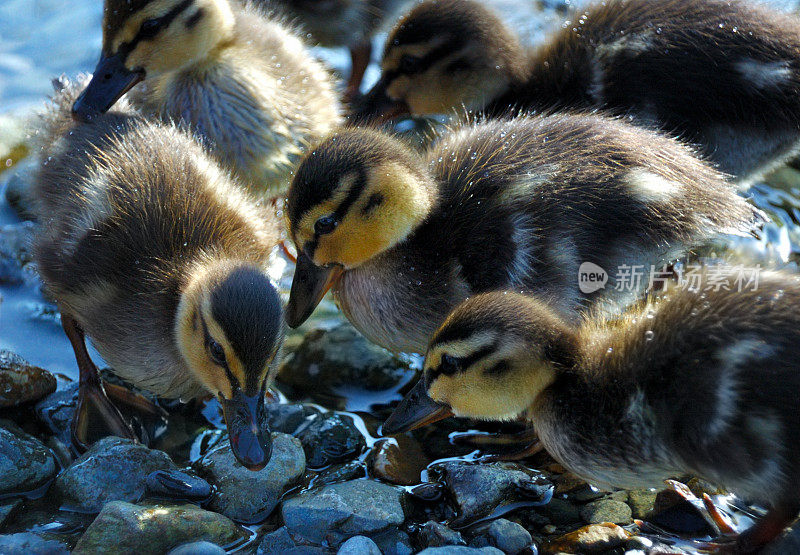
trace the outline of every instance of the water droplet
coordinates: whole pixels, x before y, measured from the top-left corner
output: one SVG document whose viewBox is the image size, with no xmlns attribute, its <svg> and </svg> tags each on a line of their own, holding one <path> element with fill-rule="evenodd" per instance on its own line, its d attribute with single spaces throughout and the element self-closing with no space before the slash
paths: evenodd
<svg viewBox="0 0 800 555">
<path fill-rule="evenodd" d="M 652 330 L 648 330 L 645 334 L 645 340 L 647 341 L 651 341 L 654 337 L 655 334 L 654 333 Z"/>
</svg>

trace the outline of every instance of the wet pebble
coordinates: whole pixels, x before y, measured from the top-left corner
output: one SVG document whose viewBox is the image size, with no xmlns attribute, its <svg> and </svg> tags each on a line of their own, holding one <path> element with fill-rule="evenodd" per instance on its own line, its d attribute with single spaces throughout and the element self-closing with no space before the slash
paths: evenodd
<svg viewBox="0 0 800 555">
<path fill-rule="evenodd" d="M 220 545 L 227 545 L 246 537 L 247 533 L 225 516 L 190 505 L 167 506 L 163 505 L 141 506 L 120 501 L 115 501 L 106 504 L 100 513 L 79 540 L 73 553 L 76 555 L 102 553 L 114 554 L 137 553 L 137 555 L 159 555 L 188 542 L 205 541 Z"/>
<path fill-rule="evenodd" d="M 286 552 L 296 546 L 295 542 L 289 534 L 287 528 L 284 526 L 263 536 L 259 543 L 256 553 L 258 555 L 278 555 Z"/>
<path fill-rule="evenodd" d="M 69 547 L 64 543 L 54 540 L 45 539 L 38 535 L 33 533 L 26 532 L 4 535 L 0 535 L 0 552 L 4 555 L 68 555 L 70 552 Z"/>
<path fill-rule="evenodd" d="M 552 497 L 552 484 L 542 474 L 514 463 L 501 463 L 475 464 L 464 462 L 448 462 L 431 468 L 429 472 L 434 479 L 444 482 L 459 511 L 459 515 L 452 523 L 457 526 L 470 523 L 488 516 L 499 506 L 517 502 L 526 502 L 531 504 L 546 503 Z"/>
<path fill-rule="evenodd" d="M 475 536 L 470 544 L 472 547 L 495 547 L 509 555 L 515 555 L 531 545 L 533 540 L 530 533 L 523 527 L 519 524 L 502 518 L 493 521 L 487 525 L 483 526 L 475 531 Z"/>
<path fill-rule="evenodd" d="M 283 493 L 303 476 L 305 469 L 305 457 L 300 442 L 295 438 L 286 434 L 274 433 L 272 437 L 272 455 L 268 464 L 260 471 L 252 471 L 241 465 L 235 458 L 227 441 L 203 457 L 200 462 L 199 469 L 202 475 L 216 486 L 216 490 L 209 503 L 209 508 L 240 522 L 259 522 L 268 516 L 274 509 Z"/>
<path fill-rule="evenodd" d="M 78 399 L 78 382 L 73 382 L 67 384 L 39 401 L 35 406 L 37 418 L 48 428 L 51 433 L 57 437 L 65 444 L 69 444 L 71 440 L 70 435 L 70 426 L 76 410 Z"/>
<path fill-rule="evenodd" d="M 418 535 L 420 542 L 429 547 L 438 547 L 450 545 L 466 545 L 465 541 L 460 533 L 442 524 L 435 521 L 428 521 L 419 528 Z"/>
<path fill-rule="evenodd" d="M 649 489 L 642 489 L 638 490 L 632 490 L 628 491 L 627 503 L 631 509 L 633 518 L 641 519 L 651 512 L 653 508 L 657 494 L 657 491 Z"/>
<path fill-rule="evenodd" d="M 393 438 L 383 440 L 374 446 L 367 460 L 369 469 L 374 477 L 399 485 L 412 485 L 420 483 L 420 475 L 430 462 L 417 441 L 408 435 L 399 435 Z"/>
<path fill-rule="evenodd" d="M 55 476 L 57 469 L 55 458 L 50 450 L 45 447 L 40 441 L 24 432 L 14 424 L 8 421 L 0 420 L 0 495 L 31 492 L 41 487 Z"/>
<path fill-rule="evenodd" d="M 304 424 L 311 418 L 322 413 L 317 408 L 303 404 L 272 403 L 266 405 L 266 418 L 270 430 L 290 434 L 294 434 L 300 426 Z"/>
<path fill-rule="evenodd" d="M 337 555 L 383 555 L 377 544 L 370 538 L 363 536 L 354 536 L 343 543 L 337 551 Z"/>
<path fill-rule="evenodd" d="M 354 425 L 351 419 L 338 414 L 332 414 L 327 416 L 320 415 L 303 426 L 295 433 L 301 442 L 306 455 L 306 463 L 309 468 L 321 468 L 334 463 L 348 461 L 358 456 L 365 447 L 365 439 Z"/>
<path fill-rule="evenodd" d="M 548 543 L 543 551 L 547 553 L 599 553 L 620 547 L 629 539 L 630 534 L 620 526 L 610 523 L 588 525 L 552 540 Z"/>
<path fill-rule="evenodd" d="M 225 555 L 226 551 L 218 545 L 207 541 L 195 541 L 197 542 L 186 543 L 170 550 L 166 555 Z"/>
<path fill-rule="evenodd" d="M 617 524 L 628 524 L 632 522 L 632 513 L 631 509 L 626 503 L 612 499 L 607 498 L 591 502 L 583 506 L 580 512 L 582 519 L 589 524 L 595 524 L 605 522 L 609 522 Z"/>
<path fill-rule="evenodd" d="M 81 510 L 96 512 L 100 511 L 105 503 L 117 500 L 133 502 L 141 500 L 145 494 L 147 475 L 157 470 L 174 470 L 176 467 L 168 455 L 161 451 L 151 449 L 130 440 L 113 437 L 107 437 L 98 441 L 82 456 L 58 476 L 55 486 L 65 505 Z"/>
<path fill-rule="evenodd" d="M 329 485 L 300 494 L 285 501 L 282 506 L 282 516 L 290 534 L 304 538 L 310 542 L 318 545 L 326 542 L 335 546 L 340 544 L 343 540 L 356 535 L 366 535 L 370 536 L 401 524 L 405 519 L 402 501 L 402 489 L 369 480 L 356 480 Z"/>
<path fill-rule="evenodd" d="M 493 547 L 481 547 L 481 548 L 461 546 L 446 546 L 442 547 L 430 547 L 420 551 L 418 555 L 503 555 L 502 551 Z"/>
<path fill-rule="evenodd" d="M 411 545 L 411 538 L 406 532 L 395 527 L 391 527 L 385 531 L 372 535 L 372 539 L 378 546 L 381 551 L 384 555 L 412 555 L 415 551 Z"/>
<path fill-rule="evenodd" d="M 146 489 L 148 495 L 155 497 L 200 501 L 207 499 L 212 494 L 212 487 L 206 480 L 189 472 L 172 470 L 157 470 L 149 474 L 146 479 Z"/>
<path fill-rule="evenodd" d="M 406 363 L 386 350 L 368 341 L 348 323 L 342 323 L 330 329 L 315 329 L 308 332 L 297 349 L 286 358 L 280 370 L 279 379 L 283 382 L 306 391 L 317 392 L 321 389 L 329 389 L 345 384 L 353 384 L 368 390 L 377 391 L 388 389 L 398 385 L 405 377 L 409 369 Z"/>
<path fill-rule="evenodd" d="M 312 487 L 320 487 L 324 485 L 353 480 L 367 477 L 367 471 L 365 465 L 359 460 L 354 460 L 346 463 L 335 464 L 328 467 L 321 471 L 313 478 Z"/>
<path fill-rule="evenodd" d="M 25 403 L 38 400 L 54 392 L 56 388 L 56 378 L 46 370 L 32 365 L 23 358 L 8 350 L 0 350 L 0 407 L 13 407 Z"/>
</svg>

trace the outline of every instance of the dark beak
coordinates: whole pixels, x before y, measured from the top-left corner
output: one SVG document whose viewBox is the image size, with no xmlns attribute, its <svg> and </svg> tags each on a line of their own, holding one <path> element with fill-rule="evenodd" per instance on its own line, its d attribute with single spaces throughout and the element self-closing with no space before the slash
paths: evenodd
<svg viewBox="0 0 800 555">
<path fill-rule="evenodd" d="M 101 56 L 90 82 L 74 103 L 72 109 L 72 117 L 79 121 L 89 121 L 97 115 L 105 112 L 124 94 L 144 78 L 145 74 L 143 70 L 130 70 L 124 66 L 124 56 L 120 53 L 110 56 Z"/>
<path fill-rule="evenodd" d="M 271 458 L 272 444 L 271 434 L 266 424 L 264 395 L 260 392 L 253 396 L 245 395 L 241 390 L 237 389 L 230 400 L 221 399 L 222 406 L 228 430 L 231 448 L 238 461 L 249 470 L 256 471 L 264 468 Z"/>
<path fill-rule="evenodd" d="M 302 250 L 298 255 L 290 293 L 290 297 L 286 309 L 286 322 L 290 327 L 295 328 L 302 324 L 311 314 L 327 292 L 336 282 L 345 270 L 341 266 L 335 265 L 321 267 L 314 264 Z"/>
<path fill-rule="evenodd" d="M 420 379 L 395 409 L 382 426 L 381 435 L 393 435 L 428 425 L 453 415 L 451 408 L 448 405 L 432 400 L 427 393 L 424 380 Z"/>
<path fill-rule="evenodd" d="M 357 103 L 355 108 L 350 117 L 351 122 L 355 125 L 363 125 L 375 123 L 380 124 L 403 115 L 410 114 L 410 110 L 407 104 L 403 100 L 398 101 L 390 99 L 385 92 L 389 82 L 383 76 Z"/>
</svg>

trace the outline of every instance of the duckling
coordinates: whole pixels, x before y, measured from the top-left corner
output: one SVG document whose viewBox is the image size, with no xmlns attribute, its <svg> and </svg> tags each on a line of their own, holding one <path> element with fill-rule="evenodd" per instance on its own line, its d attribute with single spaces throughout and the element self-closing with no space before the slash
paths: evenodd
<svg viewBox="0 0 800 555">
<path fill-rule="evenodd" d="M 766 518 L 738 538 L 739 551 L 750 552 L 782 530 L 800 512 L 800 416 L 795 403 L 800 383 L 800 281 L 796 275 L 760 271 L 755 284 L 735 286 L 739 270 L 724 268 L 705 272 L 702 284 L 673 288 L 640 304 L 615 321 L 591 316 L 577 326 L 566 322 L 543 300 L 510 292 L 493 292 L 475 296 L 459 306 L 435 333 L 426 354 L 423 377 L 382 427 L 385 434 L 395 434 L 452 415 L 488 420 L 508 420 L 520 416 L 533 425 L 545 449 L 564 466 L 587 481 L 604 488 L 658 487 L 667 478 L 689 474 L 704 477 L 751 500 L 772 507 Z"/>
<path fill-rule="evenodd" d="M 300 39 L 285 25 L 249 4 L 230 3 L 226 0 L 106 0 L 104 7 L 102 53 L 91 82 L 75 103 L 72 111 L 78 119 L 86 120 L 106 110 L 137 82 L 144 80 L 143 86 L 131 95 L 131 102 L 145 114 L 167 121 L 181 122 L 204 141 L 217 161 L 254 189 L 275 196 L 288 186 L 290 171 L 308 143 L 316 141 L 340 122 L 340 109 L 329 72 L 309 54 Z"/>
<path fill-rule="evenodd" d="M 219 398 L 228 426 L 232 450 L 242 464 L 253 469 L 262 468 L 270 458 L 271 438 L 264 424 L 264 394 L 276 371 L 284 329 L 281 303 L 264 267 L 279 238 L 279 224 L 272 211 L 260 209 L 191 137 L 172 125 L 149 122 L 134 112 L 115 109 L 81 124 L 70 120 L 70 106 L 81 87 L 70 82 L 56 98 L 56 106 L 45 129 L 44 160 L 33 185 L 41 227 L 35 241 L 35 260 L 47 291 L 57 302 L 65 332 L 73 345 L 80 372 L 80 403 L 72 429 L 76 447 L 85 449 L 86 413 L 93 408 L 114 435 L 136 438 L 108 397 L 85 345 L 85 334 L 117 375 L 137 386 L 164 397 L 187 400 L 208 392 Z"/>
<path fill-rule="evenodd" d="M 531 50 L 522 46 L 518 38 L 487 5 L 471 0 L 428 0 L 414 7 L 392 30 L 383 54 L 382 75 L 358 112 L 361 119 L 381 113 L 390 116 L 409 111 L 413 114 L 446 113 L 462 109 L 493 116 L 521 110 L 598 109 L 625 116 L 641 126 L 659 128 L 692 143 L 723 172 L 737 176 L 743 187 L 797 151 L 800 138 L 800 18 L 758 4 L 734 0 L 609 0 L 576 12 L 543 45 Z"/>
<path fill-rule="evenodd" d="M 287 228 L 299 254 L 286 312 L 288 325 L 295 327 L 307 318 L 330 286 L 344 314 L 369 339 L 394 351 L 422 352 L 435 329 L 460 301 L 479 292 L 503 288 L 535 292 L 549 299 L 566 318 L 577 318 L 581 309 L 609 301 L 622 302 L 632 291 L 610 286 L 592 295 L 580 292 L 578 276 L 582 262 L 591 262 L 613 273 L 620 264 L 650 266 L 675 259 L 683 250 L 721 232 L 746 233 L 764 216 L 734 193 L 728 181 L 675 140 L 599 115 L 557 115 L 491 121 L 458 127 L 421 154 L 392 137 L 377 130 L 350 128 L 338 131 L 309 152 L 298 167 L 286 203 Z"/>
<path fill-rule="evenodd" d="M 371 38 L 383 22 L 393 16 L 409 0 L 278 0 L 273 3 L 279 4 L 307 30 L 320 45 L 328 47 L 346 46 L 350 50 L 352 65 L 345 91 L 345 98 L 352 99 L 358 94 L 364 74 L 370 62 L 372 53 Z"/>
</svg>

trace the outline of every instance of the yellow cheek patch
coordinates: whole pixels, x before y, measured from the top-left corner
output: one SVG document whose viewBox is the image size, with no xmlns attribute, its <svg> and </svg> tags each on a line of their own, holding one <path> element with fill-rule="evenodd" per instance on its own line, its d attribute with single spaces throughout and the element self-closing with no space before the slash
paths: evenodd
<svg viewBox="0 0 800 555">
<path fill-rule="evenodd" d="M 367 173 L 367 186 L 333 233 L 321 237 L 315 262 L 320 264 L 337 263 L 349 268 L 357 266 L 405 239 L 413 229 L 426 217 L 432 202 L 431 195 L 426 185 L 420 182 L 419 178 L 402 165 L 394 161 L 382 163 Z M 381 194 L 382 202 L 366 213 L 361 210 L 372 194 Z"/>
<path fill-rule="evenodd" d="M 310 240 L 314 237 L 314 227 L 315 223 L 320 217 L 330 215 L 342 204 L 349 193 L 357 178 L 357 174 L 353 171 L 342 176 L 336 188 L 328 198 L 308 211 L 302 217 L 296 226 L 291 229 L 292 233 L 296 240 L 301 238 L 304 242 Z"/>
</svg>

